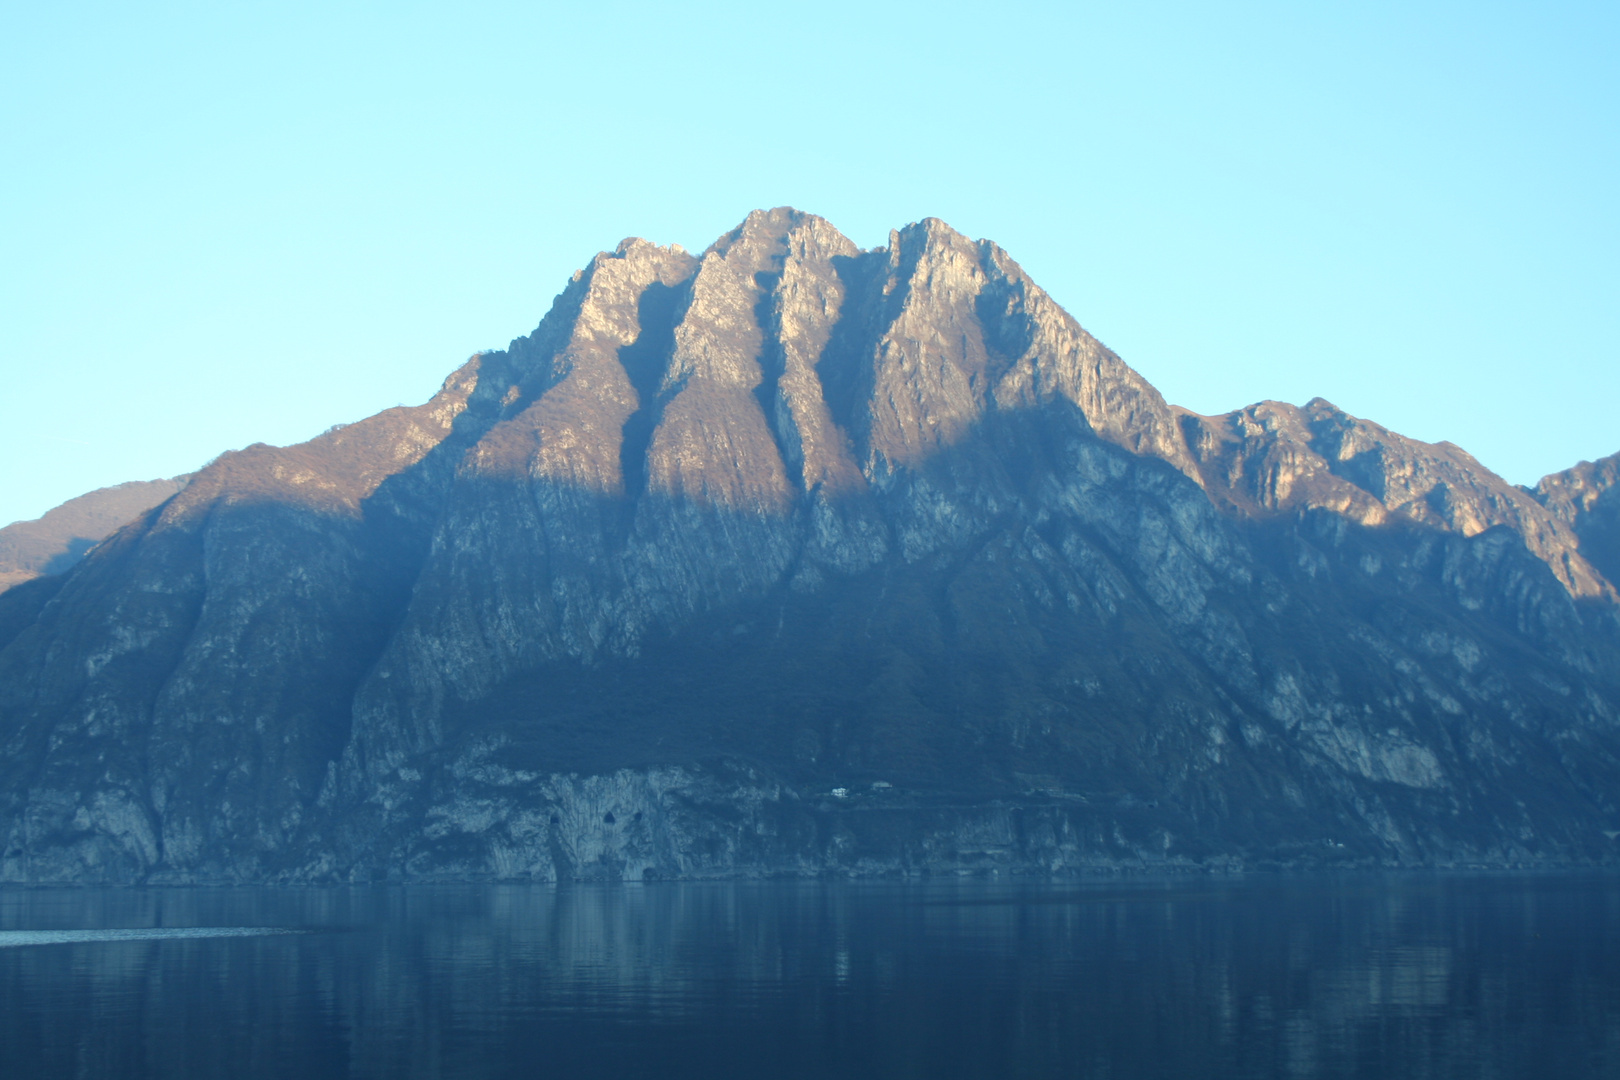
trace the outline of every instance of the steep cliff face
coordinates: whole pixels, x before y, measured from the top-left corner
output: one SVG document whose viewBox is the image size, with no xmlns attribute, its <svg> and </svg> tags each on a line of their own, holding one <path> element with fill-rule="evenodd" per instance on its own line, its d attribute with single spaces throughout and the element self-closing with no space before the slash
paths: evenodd
<svg viewBox="0 0 1620 1080">
<path fill-rule="evenodd" d="M 1559 522 L 1567 526 L 1578 537 L 1581 552 L 1611 583 L 1620 581 L 1620 453 L 1594 462 L 1583 462 L 1571 469 L 1543 478 L 1532 493 Z"/>
<path fill-rule="evenodd" d="M 1613 459 L 1524 491 L 1505 484 L 1456 447 L 1415 443 L 1316 401 L 1301 409 L 1269 402 L 1217 419 L 1176 411 L 991 245 L 926 220 L 863 252 L 818 217 L 759 211 L 700 256 L 629 239 L 575 276 L 533 335 L 468 362 L 425 407 L 386 412 L 298 447 L 226 454 L 177 496 L 96 549 L 58 590 L 0 596 L 0 877 L 10 880 L 281 880 L 1075 869 L 1127 865 L 1610 862 L 1620 849 L 1620 609 L 1613 586 Z"/>
</svg>

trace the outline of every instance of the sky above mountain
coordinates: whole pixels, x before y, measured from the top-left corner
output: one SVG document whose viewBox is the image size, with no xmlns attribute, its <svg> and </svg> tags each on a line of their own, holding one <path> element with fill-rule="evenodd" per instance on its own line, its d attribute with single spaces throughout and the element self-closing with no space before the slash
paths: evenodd
<svg viewBox="0 0 1620 1080">
<path fill-rule="evenodd" d="M 931 215 L 1003 245 L 1053 296 L 1176 403 L 1210 414 L 1269 397 L 1301 403 L 1316 395 L 1418 439 L 1456 441 L 1515 483 L 1620 449 L 1619 207 L 1620 11 L 1604 4 L 1238 5 L 930 4 L 702 5 L 67 4 L 8 9 L 0 39 L 0 117 L 11 167 L 0 171 L 1 523 L 33 516 L 92 487 L 189 471 L 226 448 L 296 441 L 400 402 L 423 401 L 463 357 L 531 330 L 572 271 L 628 233 L 699 248 L 756 207 L 791 204 L 825 216 L 863 247 L 887 242 L 887 229 Z"/>
</svg>

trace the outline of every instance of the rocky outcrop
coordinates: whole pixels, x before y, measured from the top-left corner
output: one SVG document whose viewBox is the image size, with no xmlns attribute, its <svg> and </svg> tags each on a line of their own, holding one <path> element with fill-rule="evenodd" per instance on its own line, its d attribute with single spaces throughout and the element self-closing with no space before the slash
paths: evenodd
<svg viewBox="0 0 1620 1080">
<path fill-rule="evenodd" d="M 1594 462 L 1583 462 L 1571 469 L 1543 478 L 1532 493 L 1557 520 L 1567 526 L 1578 538 L 1581 554 L 1611 582 L 1620 582 L 1620 453 Z"/>
<path fill-rule="evenodd" d="M 929 219 L 861 252 L 821 218 L 759 211 L 700 256 L 629 239 L 576 274 L 533 334 L 465 364 L 427 406 L 386 412 L 303 445 L 228 453 L 53 584 L 0 595 L 0 879 L 24 881 L 176 881 L 689 876 L 786 873 L 1071 872 L 1128 866 L 1603 864 L 1620 854 L 1620 615 L 1612 578 L 1612 459 L 1526 491 L 1507 485 L 1455 446 L 1415 443 L 1315 400 L 1302 409 L 1268 402 L 1214 419 L 1177 410 L 1042 292 L 1002 250 Z"/>
<path fill-rule="evenodd" d="M 1575 516 L 1546 505 L 1548 499 L 1505 483 L 1453 443 L 1423 444 L 1351 416 L 1318 397 L 1302 408 L 1268 401 L 1216 418 L 1182 412 L 1183 433 L 1199 464 L 1199 476 L 1213 497 L 1230 511 L 1253 519 L 1323 508 L 1364 526 L 1415 525 L 1471 538 L 1499 526 L 1511 531 L 1550 568 L 1572 597 L 1617 599 L 1612 584 L 1590 564 L 1575 531 Z"/>
</svg>

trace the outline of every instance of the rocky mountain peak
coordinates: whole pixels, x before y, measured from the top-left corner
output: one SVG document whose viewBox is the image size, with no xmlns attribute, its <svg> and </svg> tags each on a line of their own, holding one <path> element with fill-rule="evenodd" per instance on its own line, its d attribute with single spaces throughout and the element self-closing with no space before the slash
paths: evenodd
<svg viewBox="0 0 1620 1080">
<path fill-rule="evenodd" d="M 994 244 L 971 241 L 935 218 L 893 232 L 890 248 L 862 254 L 826 220 L 790 208 L 754 212 L 697 258 L 634 238 L 599 256 L 564 290 L 541 327 L 498 359 L 511 385 L 502 392 L 502 417 L 472 451 L 472 468 L 514 475 L 525 471 L 603 492 L 641 492 L 782 514 L 802 492 L 859 493 L 876 477 L 915 465 L 960 440 L 991 409 L 1022 408 L 1063 397 L 1080 405 L 1099 434 L 1192 471 L 1167 406 L 1151 387 L 1076 325 Z"/>
<path fill-rule="evenodd" d="M 773 255 L 779 256 L 779 251 L 790 233 L 816 224 L 829 229 L 833 228 L 823 219 L 787 206 L 752 210 L 739 225 L 716 240 L 704 254 L 728 255 L 739 245 L 753 249 L 756 258 L 770 259 Z"/>
</svg>

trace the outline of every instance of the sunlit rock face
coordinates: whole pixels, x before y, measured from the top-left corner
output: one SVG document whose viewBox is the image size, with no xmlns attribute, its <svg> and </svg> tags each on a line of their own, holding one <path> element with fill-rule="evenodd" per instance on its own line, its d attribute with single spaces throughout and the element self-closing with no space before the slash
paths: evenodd
<svg viewBox="0 0 1620 1080">
<path fill-rule="evenodd" d="M 1302 408 L 1267 402 L 1218 418 L 1178 411 L 1040 290 L 1002 250 L 928 219 L 863 252 L 820 218 L 785 209 L 755 213 L 699 256 L 632 238 L 578 272 L 533 334 L 466 363 L 425 406 L 382 413 L 299 446 L 227 453 L 178 493 L 99 545 L 69 574 L 0 594 L 0 879 L 18 881 L 229 881 L 627 878 L 789 873 L 1065 873 L 1133 867 L 1600 864 L 1620 855 L 1620 625 L 1614 458 L 1514 489 L 1455 446 L 1419 444 L 1315 400 Z"/>
</svg>

